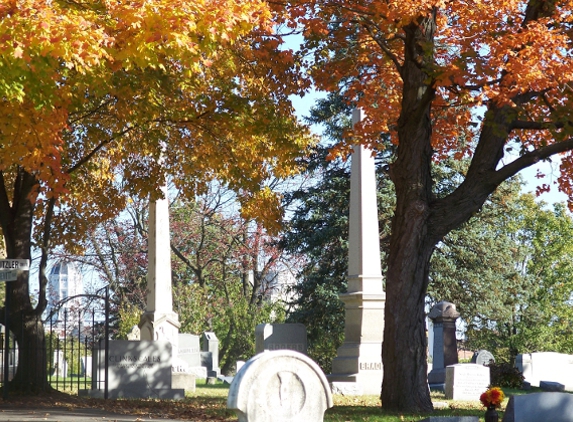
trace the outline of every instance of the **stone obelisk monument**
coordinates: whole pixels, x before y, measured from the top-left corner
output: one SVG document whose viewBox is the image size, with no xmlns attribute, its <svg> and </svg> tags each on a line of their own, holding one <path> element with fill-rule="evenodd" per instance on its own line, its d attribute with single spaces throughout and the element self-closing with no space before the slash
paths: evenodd
<svg viewBox="0 0 573 422">
<path fill-rule="evenodd" d="M 332 373 L 328 377 L 333 390 L 356 395 L 365 394 L 380 395 L 383 372 L 381 356 L 384 325 L 384 314 L 385 294 L 382 287 L 382 283 L 376 188 L 375 165 L 372 152 L 361 145 L 356 145 L 352 154 L 349 232 L 348 292 L 340 295 L 340 299 L 345 303 L 345 339 L 332 363 Z M 353 111 L 353 125 L 359 123 L 363 116 L 360 108 Z"/>
<path fill-rule="evenodd" d="M 171 259 L 167 189 L 163 189 L 164 198 L 149 202 L 149 211 L 147 294 L 146 312 L 140 318 L 139 327 L 141 331 L 141 340 L 168 340 L 173 346 L 173 362 L 176 357 L 178 346 L 178 336 L 180 324 L 178 320 L 178 315 L 173 311 L 172 296 Z"/>
</svg>

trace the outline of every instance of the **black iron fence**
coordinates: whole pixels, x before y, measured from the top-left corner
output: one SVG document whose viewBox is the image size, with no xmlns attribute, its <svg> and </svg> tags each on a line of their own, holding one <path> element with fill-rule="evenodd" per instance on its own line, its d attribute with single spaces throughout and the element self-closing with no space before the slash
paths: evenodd
<svg viewBox="0 0 573 422">
<path fill-rule="evenodd" d="M 64 391 L 78 393 L 82 390 L 100 389 L 107 393 L 107 376 L 102 379 L 92 380 L 95 369 L 105 364 L 96 359 L 106 359 L 109 335 L 109 289 L 105 287 L 93 295 L 80 295 L 67 299 L 51 309 L 48 317 L 42 320 L 45 337 L 45 349 L 43 354 L 46 366 L 47 381 L 53 388 Z M 0 385 L 4 386 L 5 380 L 4 373 L 8 371 L 8 380 L 12 379 L 17 371 L 18 365 L 26 363 L 19 361 L 19 347 L 30 347 L 25 345 L 20 345 L 14 340 L 16 331 L 24 328 L 11 325 L 7 344 L 5 340 L 6 331 L 5 327 L 0 325 L 0 344 L 9 345 L 0 350 Z M 103 354 L 96 351 L 101 347 Z M 73 306 L 65 305 L 75 301 Z M 4 354 L 8 353 L 6 360 Z"/>
</svg>

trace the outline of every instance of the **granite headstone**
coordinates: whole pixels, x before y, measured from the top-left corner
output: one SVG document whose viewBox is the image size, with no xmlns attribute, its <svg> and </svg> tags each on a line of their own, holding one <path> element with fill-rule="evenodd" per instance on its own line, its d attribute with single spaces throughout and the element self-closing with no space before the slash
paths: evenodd
<svg viewBox="0 0 573 422">
<path fill-rule="evenodd" d="M 172 344 L 168 341 L 139 341 L 115 340 L 109 342 L 109 352 L 107 357 L 108 365 L 108 398 L 155 398 L 178 399 L 184 398 L 184 389 L 171 389 L 172 381 Z M 105 366 L 104 361 L 105 351 L 102 343 L 96 353 L 97 368 L 92 379 L 92 390 L 83 390 L 80 394 L 95 397 L 103 397 L 101 381 L 105 380 Z"/>
<path fill-rule="evenodd" d="M 220 372 L 219 363 L 219 340 L 214 332 L 204 332 L 201 339 L 201 356 L 202 366 L 206 366 L 208 377 L 215 377 L 219 376 Z"/>
<path fill-rule="evenodd" d="M 455 304 L 445 301 L 441 301 L 432 307 L 428 315 L 433 323 L 434 342 L 433 347 L 433 360 L 432 369 L 428 375 L 428 381 L 430 385 L 439 386 L 445 384 L 447 366 L 457 364 L 458 360 L 456 334 L 456 320 L 461 315 L 457 312 Z"/>
<path fill-rule="evenodd" d="M 306 328 L 303 324 L 297 323 L 292 323 L 288 324 L 260 324 L 255 327 L 255 352 L 260 353 L 266 350 L 281 350 L 285 349 L 297 351 L 301 353 L 307 354 L 307 337 Z"/>
<path fill-rule="evenodd" d="M 200 337 L 196 335 L 184 333 L 179 333 L 178 338 L 179 343 L 178 346 L 178 357 L 186 363 L 190 367 L 194 367 L 201 366 L 200 347 Z"/>
<path fill-rule="evenodd" d="M 479 350 L 473 354 L 471 361 L 471 363 L 474 363 L 482 365 L 488 365 L 491 363 L 495 363 L 495 359 L 492 353 L 486 350 Z"/>
</svg>

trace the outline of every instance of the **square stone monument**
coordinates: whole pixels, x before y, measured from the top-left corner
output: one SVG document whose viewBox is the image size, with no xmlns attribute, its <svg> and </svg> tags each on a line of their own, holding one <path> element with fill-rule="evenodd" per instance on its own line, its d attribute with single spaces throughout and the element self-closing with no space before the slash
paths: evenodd
<svg viewBox="0 0 573 422">
<path fill-rule="evenodd" d="M 146 398 L 179 399 L 184 398 L 184 389 L 171 389 L 172 377 L 172 344 L 167 341 L 144 341 L 110 340 L 107 360 L 108 366 L 108 398 Z M 79 394 L 94 397 L 104 397 L 105 363 L 105 350 L 103 340 L 98 348 L 95 359 L 97 363 L 92 379 L 92 390 L 82 390 Z"/>
</svg>

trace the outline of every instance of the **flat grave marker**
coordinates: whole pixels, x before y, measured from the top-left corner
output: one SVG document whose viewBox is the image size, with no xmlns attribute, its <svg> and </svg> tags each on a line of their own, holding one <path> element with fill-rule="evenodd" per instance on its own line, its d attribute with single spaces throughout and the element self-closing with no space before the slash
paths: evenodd
<svg viewBox="0 0 573 422">
<path fill-rule="evenodd" d="M 573 395 L 561 392 L 542 392 L 510 397 L 502 422 L 573 422 Z"/>
</svg>

